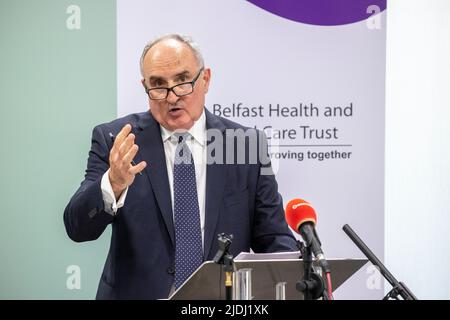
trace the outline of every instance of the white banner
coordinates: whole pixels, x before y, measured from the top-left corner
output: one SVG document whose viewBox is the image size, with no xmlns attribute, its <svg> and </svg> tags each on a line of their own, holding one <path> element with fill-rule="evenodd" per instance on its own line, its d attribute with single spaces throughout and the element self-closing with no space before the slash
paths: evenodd
<svg viewBox="0 0 450 320">
<path fill-rule="evenodd" d="M 383 260 L 384 246 L 384 135 L 386 1 L 356 1 L 350 6 L 344 1 L 273 1 L 238 1 L 118 0 L 117 4 L 118 88 L 118 116 L 148 110 L 147 97 L 140 82 L 139 59 L 143 48 L 148 41 L 159 35 L 170 33 L 189 34 L 200 46 L 207 66 L 212 68 L 212 79 L 205 106 L 213 113 L 265 131 L 271 144 L 279 146 L 269 151 L 276 169 L 279 188 L 285 203 L 294 198 L 301 198 L 310 202 L 318 214 L 318 231 L 327 257 L 345 258 L 364 257 L 341 229 L 346 222 L 358 233 L 379 258 Z M 334 296 L 338 299 L 379 299 L 384 295 L 382 276 L 369 263 L 337 290 Z"/>
</svg>

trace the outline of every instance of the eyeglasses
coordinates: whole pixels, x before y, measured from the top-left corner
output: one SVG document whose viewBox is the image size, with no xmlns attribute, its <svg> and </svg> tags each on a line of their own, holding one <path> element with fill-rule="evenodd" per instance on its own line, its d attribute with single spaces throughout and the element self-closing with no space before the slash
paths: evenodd
<svg viewBox="0 0 450 320">
<path fill-rule="evenodd" d="M 161 87 L 146 89 L 146 92 L 151 100 L 165 100 L 168 96 L 171 90 L 176 96 L 180 97 L 188 95 L 193 92 L 195 83 L 203 70 L 203 66 L 193 80 L 189 82 L 185 82 L 174 86 L 170 88 Z"/>
</svg>

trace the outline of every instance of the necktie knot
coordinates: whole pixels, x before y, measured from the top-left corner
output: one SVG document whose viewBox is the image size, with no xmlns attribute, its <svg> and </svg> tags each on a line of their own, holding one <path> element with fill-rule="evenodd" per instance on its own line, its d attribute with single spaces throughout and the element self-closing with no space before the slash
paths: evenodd
<svg viewBox="0 0 450 320">
<path fill-rule="evenodd" d="M 188 132 L 185 132 L 181 133 L 174 133 L 173 136 L 174 136 L 174 140 L 177 141 L 178 144 L 182 144 L 186 142 L 188 139 L 190 135 Z"/>
<path fill-rule="evenodd" d="M 190 135 L 186 132 L 187 133 L 179 134 L 177 133 L 173 135 L 178 139 L 178 144 L 175 153 L 174 165 L 183 164 L 192 164 L 193 162 L 191 151 L 186 143 L 186 142 Z"/>
</svg>

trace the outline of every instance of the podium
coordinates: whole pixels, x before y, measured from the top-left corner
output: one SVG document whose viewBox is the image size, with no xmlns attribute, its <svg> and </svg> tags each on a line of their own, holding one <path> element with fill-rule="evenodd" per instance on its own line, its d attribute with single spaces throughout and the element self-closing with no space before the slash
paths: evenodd
<svg viewBox="0 0 450 320">
<path fill-rule="evenodd" d="M 258 254 L 250 255 L 249 259 L 238 259 L 239 255 L 234 261 L 234 270 L 235 278 L 238 273 L 243 270 L 251 270 L 251 298 L 254 300 L 276 300 L 277 296 L 277 288 L 284 287 L 283 294 L 285 300 L 303 300 L 303 294 L 296 290 L 296 283 L 303 278 L 303 261 L 300 259 L 287 259 L 279 258 L 276 254 L 272 254 L 261 255 L 264 259 L 258 259 Z M 221 265 L 217 264 L 212 261 L 205 261 L 169 298 L 169 300 L 225 300 L 224 273 Z M 369 261 L 366 259 L 327 259 L 331 267 L 332 283 L 333 290 L 335 290 L 341 285 L 365 264 Z M 319 270 L 319 266 L 314 262 L 313 266 Z M 234 280 L 233 286 L 238 283 Z"/>
</svg>

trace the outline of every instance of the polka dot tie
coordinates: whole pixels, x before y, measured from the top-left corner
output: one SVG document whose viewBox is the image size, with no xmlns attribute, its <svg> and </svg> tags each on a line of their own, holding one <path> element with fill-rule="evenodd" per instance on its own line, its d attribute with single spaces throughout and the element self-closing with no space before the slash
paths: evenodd
<svg viewBox="0 0 450 320">
<path fill-rule="evenodd" d="M 177 288 L 182 285 L 185 281 L 201 264 L 203 260 L 202 241 L 200 226 L 200 221 L 194 162 L 192 160 L 192 155 L 186 143 L 187 133 L 178 136 L 178 144 L 175 153 L 173 177 L 174 199 L 175 248 L 175 287 Z"/>
</svg>

